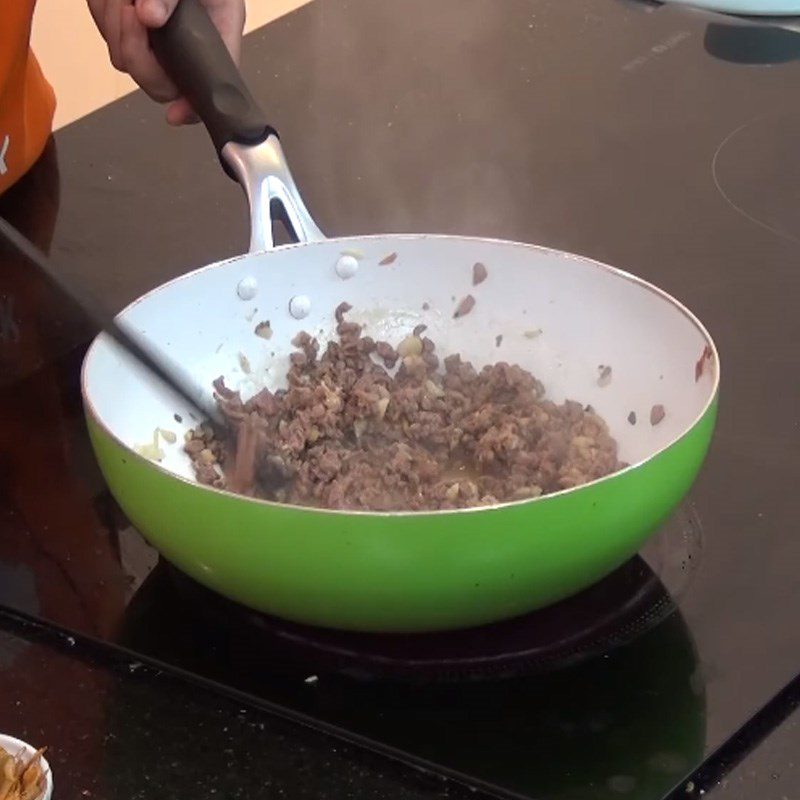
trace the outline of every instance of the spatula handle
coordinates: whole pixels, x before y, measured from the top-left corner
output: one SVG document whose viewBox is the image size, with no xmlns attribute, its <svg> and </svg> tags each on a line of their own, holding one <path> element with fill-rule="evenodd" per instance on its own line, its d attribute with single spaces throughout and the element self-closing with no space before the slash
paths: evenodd
<svg viewBox="0 0 800 800">
<path fill-rule="evenodd" d="M 108 334 L 143 366 L 208 419 L 224 427 L 225 423 L 209 391 L 203 389 L 179 364 L 173 363 L 158 349 L 141 337 L 131 334 L 119 325 L 117 321 L 88 289 L 73 279 L 68 278 L 63 270 L 57 268 L 50 262 L 49 258 L 7 221 L 0 216 L 0 237 L 40 270 L 41 274 L 77 305 L 91 322 Z"/>
<path fill-rule="evenodd" d="M 199 0 L 181 0 L 163 28 L 152 30 L 150 34 L 151 45 L 158 59 L 183 96 L 188 100 L 205 125 L 218 152 L 228 143 L 258 144 L 275 132 L 267 122 L 265 116 L 250 92 L 220 35 Z"/>
</svg>

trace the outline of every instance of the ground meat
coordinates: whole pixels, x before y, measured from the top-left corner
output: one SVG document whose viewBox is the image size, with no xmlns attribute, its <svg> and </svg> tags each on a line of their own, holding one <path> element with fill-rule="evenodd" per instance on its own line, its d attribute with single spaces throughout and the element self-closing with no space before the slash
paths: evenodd
<svg viewBox="0 0 800 800">
<path fill-rule="evenodd" d="M 473 285 L 476 286 L 485 281 L 488 276 L 488 271 L 486 267 L 483 263 L 478 262 L 473 265 Z"/>
<path fill-rule="evenodd" d="M 246 402 L 219 378 L 214 383 L 217 401 L 233 432 L 229 441 L 219 442 L 206 424 L 188 434 L 185 447 L 194 464 L 198 481 L 253 496 L 309 506 L 380 511 L 454 509 L 534 497 L 589 482 L 624 467 L 617 459 L 617 447 L 604 421 L 590 408 L 569 400 L 559 406 L 545 398 L 543 385 L 522 367 L 501 362 L 479 370 L 456 354 L 445 357 L 441 371 L 434 343 L 420 326 L 396 347 L 362 336 L 362 327 L 345 319 L 350 306 L 344 302 L 336 310 L 338 341 L 330 341 L 321 357 L 318 341 L 305 331 L 294 338 L 286 389 L 274 392 L 264 389 Z"/>
</svg>

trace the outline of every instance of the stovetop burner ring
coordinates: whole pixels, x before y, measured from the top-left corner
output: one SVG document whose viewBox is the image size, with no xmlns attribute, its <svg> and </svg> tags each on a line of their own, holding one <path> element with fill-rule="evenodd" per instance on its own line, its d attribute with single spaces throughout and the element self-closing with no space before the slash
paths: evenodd
<svg viewBox="0 0 800 800">
<path fill-rule="evenodd" d="M 179 626 L 193 619 L 208 642 L 208 651 L 224 652 L 226 658 L 246 660 L 248 667 L 297 675 L 337 674 L 360 680 L 385 680 L 407 682 L 436 682 L 494 680 L 556 669 L 596 656 L 635 639 L 675 611 L 677 601 L 689 590 L 702 552 L 702 528 L 692 508 L 686 504 L 650 540 L 639 555 L 587 590 L 549 607 L 518 618 L 467 630 L 419 634 L 374 634 L 327 630 L 293 623 L 257 612 L 218 595 L 163 562 L 141 587 L 129 610 L 125 636 L 178 636 L 162 630 L 171 616 Z"/>
</svg>

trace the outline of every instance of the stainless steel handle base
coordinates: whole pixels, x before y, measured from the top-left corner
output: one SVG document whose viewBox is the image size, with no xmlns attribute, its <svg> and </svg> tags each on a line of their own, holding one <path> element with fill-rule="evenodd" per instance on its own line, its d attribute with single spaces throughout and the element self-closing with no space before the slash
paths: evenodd
<svg viewBox="0 0 800 800">
<path fill-rule="evenodd" d="M 263 142 L 253 145 L 229 142 L 222 149 L 222 158 L 244 189 L 250 209 L 251 225 L 250 252 L 260 252 L 275 247 L 272 232 L 273 214 L 273 203 L 278 203 L 283 209 L 294 234 L 299 242 L 323 241 L 325 237 L 314 221 L 299 192 L 286 162 L 278 137 L 271 133 Z"/>
</svg>

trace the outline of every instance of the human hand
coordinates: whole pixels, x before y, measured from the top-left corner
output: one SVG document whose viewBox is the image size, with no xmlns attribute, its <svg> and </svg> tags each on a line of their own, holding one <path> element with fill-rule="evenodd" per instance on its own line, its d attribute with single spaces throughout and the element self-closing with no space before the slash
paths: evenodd
<svg viewBox="0 0 800 800">
<path fill-rule="evenodd" d="M 115 68 L 130 75 L 151 98 L 161 103 L 168 103 L 166 116 L 169 124 L 178 125 L 196 122 L 197 118 L 187 100 L 181 96 L 173 83 L 162 69 L 149 45 L 148 30 L 161 27 L 168 20 L 179 0 L 88 0 L 89 9 L 100 32 L 107 44 L 111 61 Z M 200 0 L 220 33 L 234 60 L 238 65 L 245 18 L 245 0 Z"/>
</svg>

